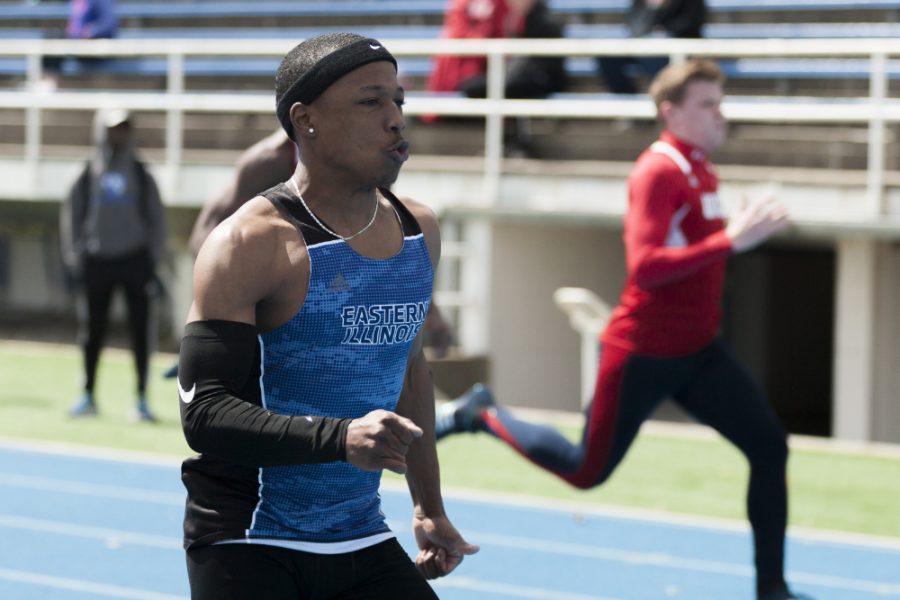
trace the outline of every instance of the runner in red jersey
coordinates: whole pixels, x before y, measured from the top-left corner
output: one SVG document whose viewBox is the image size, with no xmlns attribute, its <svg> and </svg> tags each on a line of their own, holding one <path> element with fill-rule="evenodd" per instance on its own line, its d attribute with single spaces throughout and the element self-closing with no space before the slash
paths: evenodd
<svg viewBox="0 0 900 600">
<path fill-rule="evenodd" d="M 787 213 L 784 206 L 770 197 L 742 207 L 727 223 L 718 196 L 718 179 L 707 155 L 724 141 L 727 126 L 721 110 L 723 76 L 715 63 L 699 59 L 665 68 L 649 88 L 665 131 L 639 158 L 629 179 L 629 203 L 623 227 L 628 277 L 619 303 L 601 337 L 601 354 L 594 396 L 588 410 L 581 443 L 573 444 L 551 427 L 525 422 L 494 403 L 491 392 L 480 385 L 455 402 L 444 405 L 438 413 L 437 436 L 463 431 L 488 431 L 533 462 L 579 488 L 588 488 L 604 483 L 623 458 L 642 424 L 664 398 L 672 398 L 700 422 L 710 425 L 742 451 L 750 463 L 747 505 L 755 543 L 757 597 L 761 600 L 786 600 L 800 598 L 789 590 L 783 575 L 785 530 L 787 518 L 786 464 L 788 451 L 785 433 L 756 383 L 717 334 L 721 317 L 720 302 L 727 257 L 754 247 L 787 225 Z"/>
<path fill-rule="evenodd" d="M 604 343 L 616 345 L 632 352 L 657 356 L 676 356 L 692 353 L 707 345 L 715 337 L 720 319 L 720 296 L 726 261 L 732 250 L 717 192 L 718 179 L 704 149 L 679 138 L 670 131 L 664 131 L 659 139 L 639 157 L 629 180 L 629 205 L 624 224 L 628 280 L 602 339 Z"/>
</svg>

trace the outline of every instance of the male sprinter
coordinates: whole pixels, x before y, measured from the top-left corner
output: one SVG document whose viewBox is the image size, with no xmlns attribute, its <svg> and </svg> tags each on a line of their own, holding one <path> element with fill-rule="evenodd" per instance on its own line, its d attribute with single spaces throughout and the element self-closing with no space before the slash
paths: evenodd
<svg viewBox="0 0 900 600">
<path fill-rule="evenodd" d="M 478 547 L 466 543 L 444 514 L 434 437 L 433 389 L 419 334 L 427 312 L 441 244 L 436 219 L 427 207 L 411 200 L 400 202 L 388 191 L 409 153 L 404 137 L 403 90 L 397 83 L 396 61 L 379 41 L 343 32 L 308 39 L 287 54 L 276 73 L 276 113 L 287 134 L 300 145 L 304 178 L 294 176 L 247 202 L 213 231 L 200 250 L 194 273 L 195 296 L 181 346 L 179 380 L 183 428 L 189 444 L 201 454 L 183 463 L 182 478 L 188 492 L 185 523 L 188 574 L 194 600 L 261 598 L 272 600 L 305 598 L 436 599 L 426 579 L 446 575 Z M 414 565 L 387 527 L 377 491 L 383 467 L 406 475 L 414 506 L 412 528 L 420 549 Z"/>
<path fill-rule="evenodd" d="M 787 225 L 787 210 L 771 198 L 741 209 L 727 224 L 717 194 L 718 178 L 707 156 L 725 140 L 726 123 L 721 110 L 723 76 L 715 62 L 695 60 L 667 67 L 652 81 L 650 93 L 665 129 L 658 140 L 639 157 L 629 180 L 629 203 L 623 226 L 628 276 L 622 296 L 601 339 L 602 346 L 597 383 L 580 444 L 574 446 L 552 428 L 523 422 L 499 407 L 492 407 L 491 393 L 483 387 L 442 408 L 437 425 L 438 437 L 457 431 L 481 429 L 494 434 L 530 460 L 579 488 L 593 488 L 606 480 L 621 461 L 645 419 L 663 399 L 670 396 L 698 420 L 711 426 L 744 452 L 751 466 L 747 503 L 755 544 L 756 584 L 758 600 L 786 600 L 800 598 L 789 591 L 782 573 L 787 512 L 786 463 L 788 451 L 784 432 L 755 382 L 718 336 L 721 292 L 727 256 L 751 249 Z"/>
</svg>

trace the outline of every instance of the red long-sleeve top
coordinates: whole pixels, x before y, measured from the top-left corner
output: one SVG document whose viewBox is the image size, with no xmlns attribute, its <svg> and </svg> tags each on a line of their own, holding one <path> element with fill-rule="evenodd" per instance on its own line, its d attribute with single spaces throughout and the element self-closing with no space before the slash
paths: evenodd
<svg viewBox="0 0 900 600">
<path fill-rule="evenodd" d="M 718 197 L 718 177 L 705 152 L 680 140 L 666 130 L 655 144 L 640 155 L 629 179 L 629 202 L 624 222 L 627 280 L 619 302 L 601 339 L 603 343 L 615 345 L 639 354 L 666 357 L 690 354 L 707 345 L 718 332 L 721 315 L 721 292 L 727 258 L 731 251 L 731 242 L 724 232 L 725 220 Z"/>
<path fill-rule="evenodd" d="M 502 38 L 515 37 L 521 32 L 524 22 L 523 17 L 512 11 L 505 0 L 450 0 L 446 14 L 441 37 L 454 39 L 461 38 Z M 472 77 L 485 73 L 487 60 L 485 56 L 441 56 L 435 58 L 433 69 L 426 88 L 431 91 L 458 91 L 460 83 Z"/>
</svg>

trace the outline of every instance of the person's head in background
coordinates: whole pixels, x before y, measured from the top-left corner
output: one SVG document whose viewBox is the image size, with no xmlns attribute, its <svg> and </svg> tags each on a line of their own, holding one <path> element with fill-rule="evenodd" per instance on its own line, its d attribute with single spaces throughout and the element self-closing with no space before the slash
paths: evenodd
<svg viewBox="0 0 900 600">
<path fill-rule="evenodd" d="M 133 118 L 129 110 L 117 108 L 104 108 L 97 111 L 94 122 L 95 134 L 98 144 L 106 146 L 114 154 L 130 148 L 132 142 L 133 127 L 132 122 Z"/>
<path fill-rule="evenodd" d="M 681 140 L 698 147 L 707 152 L 712 152 L 724 142 L 727 129 L 726 120 L 721 110 L 723 94 L 724 75 L 718 65 L 713 61 L 705 59 L 695 59 L 669 65 L 656 76 L 650 85 L 649 94 L 655 104 L 658 116 L 665 128 Z"/>
</svg>

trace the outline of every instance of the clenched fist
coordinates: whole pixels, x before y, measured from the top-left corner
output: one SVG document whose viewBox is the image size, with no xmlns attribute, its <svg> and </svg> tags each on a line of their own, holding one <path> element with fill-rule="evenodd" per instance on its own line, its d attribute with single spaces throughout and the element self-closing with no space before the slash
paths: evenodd
<svg viewBox="0 0 900 600">
<path fill-rule="evenodd" d="M 348 426 L 346 442 L 346 461 L 363 470 L 370 471 L 381 469 L 388 469 L 401 475 L 407 472 L 406 454 L 411 443 L 423 435 L 423 431 L 409 419 L 386 410 L 375 410 L 360 418 L 352 420 Z"/>
</svg>

